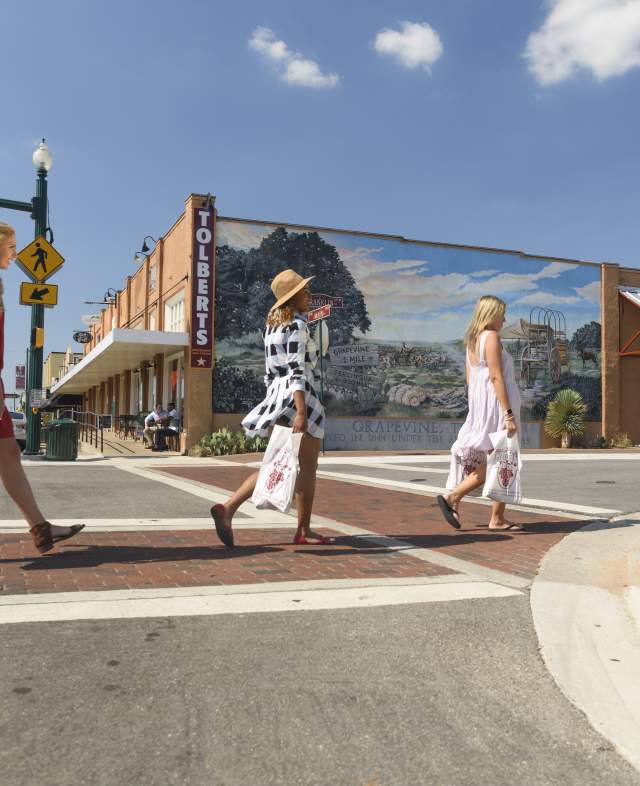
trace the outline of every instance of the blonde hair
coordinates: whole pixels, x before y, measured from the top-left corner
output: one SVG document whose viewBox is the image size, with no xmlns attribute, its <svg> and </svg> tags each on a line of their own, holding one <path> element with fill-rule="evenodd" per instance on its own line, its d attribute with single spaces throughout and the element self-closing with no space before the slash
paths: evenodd
<svg viewBox="0 0 640 786">
<path fill-rule="evenodd" d="M 476 343 L 479 334 L 488 327 L 488 325 L 505 315 L 507 306 L 505 302 L 499 298 L 491 295 L 484 295 L 479 298 L 476 304 L 475 309 L 464 336 L 464 343 L 470 350 L 475 351 Z"/>
<path fill-rule="evenodd" d="M 13 227 L 9 224 L 3 221 L 0 221 L 0 246 L 4 245 L 11 237 L 15 235 L 15 231 Z"/>
<path fill-rule="evenodd" d="M 279 327 L 293 322 L 294 318 L 294 309 L 290 301 L 277 308 L 273 309 L 269 313 L 266 321 L 267 327 Z"/>
</svg>

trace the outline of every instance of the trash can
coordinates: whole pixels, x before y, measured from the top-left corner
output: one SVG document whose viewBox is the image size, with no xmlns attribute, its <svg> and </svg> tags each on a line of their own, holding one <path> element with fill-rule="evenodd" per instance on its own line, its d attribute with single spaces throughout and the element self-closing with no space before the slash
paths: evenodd
<svg viewBox="0 0 640 786">
<path fill-rule="evenodd" d="M 45 459 L 52 461 L 72 461 L 76 460 L 78 453 L 78 423 L 70 419 L 55 419 L 48 422 L 46 433 L 46 448 Z"/>
</svg>

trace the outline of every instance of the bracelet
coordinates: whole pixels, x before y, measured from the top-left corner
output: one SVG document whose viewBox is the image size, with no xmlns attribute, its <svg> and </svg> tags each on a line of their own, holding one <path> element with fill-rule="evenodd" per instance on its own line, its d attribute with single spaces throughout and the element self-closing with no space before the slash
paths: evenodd
<svg viewBox="0 0 640 786">
<path fill-rule="evenodd" d="M 507 408 L 509 409 L 506 409 L 505 414 L 508 416 L 513 416 L 513 412 L 511 408 Z"/>
</svg>

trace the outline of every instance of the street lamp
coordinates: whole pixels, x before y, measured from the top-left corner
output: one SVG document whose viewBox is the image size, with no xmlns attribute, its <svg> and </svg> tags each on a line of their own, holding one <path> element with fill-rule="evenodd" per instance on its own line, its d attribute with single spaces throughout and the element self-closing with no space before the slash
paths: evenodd
<svg viewBox="0 0 640 786">
<path fill-rule="evenodd" d="M 45 138 L 44 137 L 38 145 L 32 156 L 32 160 L 37 172 L 43 171 L 47 174 L 50 170 L 53 162 L 53 158 L 47 146 Z"/>
</svg>

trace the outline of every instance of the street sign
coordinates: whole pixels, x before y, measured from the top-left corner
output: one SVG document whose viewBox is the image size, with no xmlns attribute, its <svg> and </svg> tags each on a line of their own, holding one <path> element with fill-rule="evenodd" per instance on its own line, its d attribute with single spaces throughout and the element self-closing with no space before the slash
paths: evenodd
<svg viewBox="0 0 640 786">
<path fill-rule="evenodd" d="M 46 400 L 46 390 L 33 388 L 30 392 L 30 406 L 33 408 L 41 408 Z"/>
<path fill-rule="evenodd" d="M 309 312 L 308 317 L 308 322 L 312 323 L 329 317 L 331 313 L 331 305 L 326 304 Z"/>
<path fill-rule="evenodd" d="M 18 264 L 33 281 L 41 283 L 45 281 L 57 271 L 64 264 L 64 259 L 54 247 L 42 236 L 38 237 L 18 253 L 16 260 Z"/>
<path fill-rule="evenodd" d="M 311 309 L 315 309 L 325 305 L 329 305 L 335 308 L 343 308 L 343 297 L 326 295 L 322 293 L 311 293 L 309 302 Z"/>
<path fill-rule="evenodd" d="M 88 331 L 77 331 L 73 333 L 73 340 L 80 344 L 90 343 L 92 339 L 92 334 Z"/>
<path fill-rule="evenodd" d="M 43 305 L 49 307 L 57 306 L 58 298 L 58 286 L 50 284 L 41 284 L 27 283 L 23 282 L 20 286 L 20 304 L 25 305 Z"/>
<path fill-rule="evenodd" d="M 26 368 L 25 364 L 17 364 L 15 368 L 15 389 L 17 390 L 24 391 L 26 384 Z"/>
</svg>

